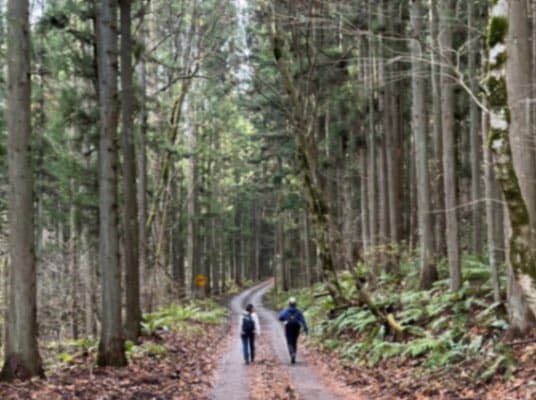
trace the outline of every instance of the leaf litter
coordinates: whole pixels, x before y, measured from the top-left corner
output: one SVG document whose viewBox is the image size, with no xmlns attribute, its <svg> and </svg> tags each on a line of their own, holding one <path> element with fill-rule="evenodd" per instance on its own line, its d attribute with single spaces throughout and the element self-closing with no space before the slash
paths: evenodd
<svg viewBox="0 0 536 400">
<path fill-rule="evenodd" d="M 95 367 L 96 354 L 94 350 L 74 357 L 68 364 L 64 364 L 49 372 L 47 379 L 34 379 L 24 382 L 0 383 L 0 398 L 4 400 L 62 400 L 66 399 L 99 400 L 118 400 L 122 399 L 141 400 L 196 400 L 207 399 L 212 388 L 217 361 L 223 350 L 213 345 L 220 341 L 226 332 L 226 327 L 200 323 L 195 324 L 203 330 L 204 334 L 199 335 L 200 328 L 195 334 L 184 332 L 160 331 L 149 337 L 143 337 L 139 347 L 145 351 L 131 354 L 128 367 L 123 368 Z M 152 351 L 156 344 L 159 351 Z"/>
</svg>

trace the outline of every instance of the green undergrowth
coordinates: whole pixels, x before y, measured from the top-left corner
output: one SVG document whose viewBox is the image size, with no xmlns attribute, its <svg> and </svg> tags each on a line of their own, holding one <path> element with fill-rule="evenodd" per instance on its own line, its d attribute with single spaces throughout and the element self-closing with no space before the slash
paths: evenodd
<svg viewBox="0 0 536 400">
<path fill-rule="evenodd" d="M 128 359 L 144 357 L 164 358 L 167 352 L 165 344 L 150 339 L 163 332 L 175 332 L 183 336 L 201 335 L 205 333 L 204 324 L 215 325 L 222 324 L 227 320 L 228 310 L 209 299 L 191 301 L 184 304 L 174 304 L 162 307 L 156 312 L 145 314 L 141 326 L 142 335 L 148 337 L 150 340 L 143 340 L 139 345 L 129 341 L 124 342 Z M 53 360 L 48 360 L 47 364 L 74 364 L 79 356 L 97 352 L 98 342 L 95 338 L 81 338 L 81 339 L 65 342 L 50 342 L 46 347 L 46 353 L 53 355 Z"/>
<path fill-rule="evenodd" d="M 216 325 L 224 322 L 228 314 L 228 310 L 209 299 L 204 300 L 198 300 L 185 304 L 174 304 L 164 307 L 157 311 L 149 314 L 145 314 L 141 323 L 142 333 L 148 337 L 159 330 L 170 330 L 179 331 L 182 333 L 191 333 L 196 334 L 203 331 L 201 324 L 209 324 Z"/>
<path fill-rule="evenodd" d="M 509 374 L 513 361 L 512 350 L 499 341 L 509 325 L 502 304 L 493 302 L 489 268 L 476 257 L 466 257 L 463 262 L 464 284 L 460 291 L 453 293 L 448 290 L 447 266 L 439 266 L 440 278 L 430 290 L 419 290 L 418 285 L 418 271 L 417 260 L 407 259 L 401 267 L 403 279 L 386 275 L 380 276 L 374 289 L 367 286 L 373 301 L 385 315 L 391 314 L 402 327 L 402 332 L 394 333 L 374 316 L 365 305 L 354 302 L 332 319 L 327 316 L 333 305 L 324 284 L 316 284 L 312 290 L 308 288 L 281 294 L 270 293 L 270 302 L 277 308 L 285 307 L 288 296 L 295 296 L 311 327 L 311 341 L 322 349 L 334 351 L 346 361 L 364 366 L 374 367 L 381 363 L 401 367 L 406 364 L 419 365 L 428 372 L 447 367 L 462 367 L 465 372 L 470 373 L 472 379 L 482 382 L 487 381 L 497 373 Z M 347 298 L 356 299 L 354 282 L 349 273 L 340 273 L 340 281 Z"/>
</svg>

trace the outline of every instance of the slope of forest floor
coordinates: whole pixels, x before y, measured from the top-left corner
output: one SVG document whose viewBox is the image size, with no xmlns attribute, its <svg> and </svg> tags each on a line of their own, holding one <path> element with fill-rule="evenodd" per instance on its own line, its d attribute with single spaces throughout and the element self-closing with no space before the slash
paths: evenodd
<svg viewBox="0 0 536 400">
<path fill-rule="evenodd" d="M 103 400 L 120 399 L 194 399 L 207 398 L 212 387 L 216 364 L 226 346 L 214 346 L 214 343 L 221 343 L 228 331 L 226 310 L 211 303 L 207 302 L 188 306 L 171 306 L 159 312 L 147 316 L 143 326 L 145 335 L 137 346 L 127 342 L 128 368 L 96 368 L 96 343 L 86 339 L 70 343 L 59 353 L 56 344 L 53 350 L 43 351 L 45 364 L 47 364 L 47 379 L 34 379 L 28 382 L 0 383 L 0 398 L 4 400 L 17 400 L 34 399 L 45 400 L 68 399 L 99 399 Z"/>
<path fill-rule="evenodd" d="M 465 259 L 464 274 L 466 282 L 459 293 L 449 293 L 447 280 L 439 280 L 430 291 L 418 290 L 417 268 L 411 260 L 406 262 L 401 273 L 404 279 L 381 276 L 374 288 L 369 287 L 374 303 L 387 314 L 391 314 L 402 327 L 402 333 L 389 332 L 364 305 L 355 302 L 333 319 L 327 317 L 332 304 L 323 284 L 318 284 L 312 289 L 295 290 L 282 294 L 269 293 L 269 301 L 274 307 L 283 308 L 289 296 L 295 296 L 312 329 L 307 345 L 316 348 L 307 356 L 318 370 L 337 374 L 344 384 L 354 387 L 358 392 L 375 399 L 525 399 L 536 398 L 536 336 L 515 339 L 509 338 L 507 318 L 502 303 L 493 303 L 487 266 L 476 259 Z M 355 285 L 349 275 L 341 274 L 341 283 L 349 299 L 353 297 Z M 446 271 L 441 269 L 440 273 L 445 277 Z"/>
</svg>

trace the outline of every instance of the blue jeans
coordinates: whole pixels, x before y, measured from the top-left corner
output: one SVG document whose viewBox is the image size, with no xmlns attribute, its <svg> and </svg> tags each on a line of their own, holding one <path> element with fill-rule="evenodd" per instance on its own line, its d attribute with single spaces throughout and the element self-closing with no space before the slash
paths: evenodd
<svg viewBox="0 0 536 400">
<path fill-rule="evenodd" d="M 255 355 L 255 335 L 256 334 L 253 333 L 249 334 L 241 335 L 244 359 L 247 363 L 250 359 L 250 355 L 251 357 L 251 361 L 254 361 Z"/>
</svg>

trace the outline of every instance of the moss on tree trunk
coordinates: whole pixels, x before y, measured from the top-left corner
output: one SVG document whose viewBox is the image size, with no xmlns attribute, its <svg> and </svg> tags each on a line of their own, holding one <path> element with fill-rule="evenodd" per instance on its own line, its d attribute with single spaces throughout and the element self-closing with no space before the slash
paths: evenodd
<svg viewBox="0 0 536 400">
<path fill-rule="evenodd" d="M 510 111 L 508 101 L 506 74 L 506 63 L 507 57 L 506 36 L 508 32 L 508 4 L 506 0 L 499 0 L 494 3 L 488 27 L 489 67 L 487 82 L 487 98 L 490 109 L 490 121 L 489 146 L 493 155 L 493 162 L 497 178 L 506 202 L 512 228 L 512 232 L 509 242 L 509 260 L 513 273 L 513 277 L 521 288 L 523 301 L 519 304 L 509 306 L 527 308 L 527 310 L 510 310 L 512 329 L 521 333 L 534 325 L 536 312 L 536 254 L 534 248 L 534 233 L 531 227 L 528 209 L 523 196 L 519 180 L 514 167 L 510 138 Z"/>
</svg>

